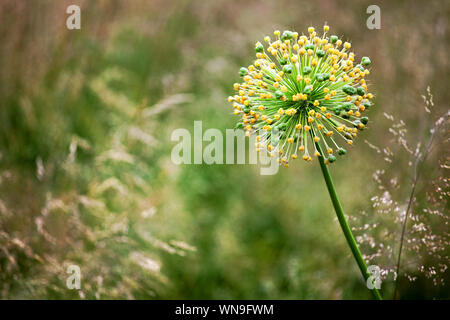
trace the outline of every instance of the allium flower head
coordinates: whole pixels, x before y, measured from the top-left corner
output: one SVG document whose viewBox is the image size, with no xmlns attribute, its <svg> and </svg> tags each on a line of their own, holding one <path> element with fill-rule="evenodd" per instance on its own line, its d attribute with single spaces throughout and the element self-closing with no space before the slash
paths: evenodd
<svg viewBox="0 0 450 320">
<path fill-rule="evenodd" d="M 236 95 L 227 98 L 233 105 L 235 114 L 243 117 L 236 127 L 246 130 L 246 135 L 256 134 L 256 145 L 258 152 L 262 147 L 271 155 L 280 154 L 280 163 L 288 166 L 289 160 L 301 157 L 308 162 L 312 160 L 311 155 L 318 156 L 323 155 L 327 164 L 336 161 L 335 154 L 344 155 L 346 151 L 341 145 L 352 144 L 359 130 L 363 130 L 369 119 L 362 114 L 371 106 L 372 93 L 368 93 L 365 77 L 369 72 L 370 59 L 364 56 L 359 63 L 355 63 L 355 55 L 351 50 L 351 44 L 343 41 L 334 35 L 328 36 L 329 27 L 325 24 L 323 35 L 319 37 L 313 27 L 308 28 L 308 35 L 300 35 L 291 31 L 274 31 L 275 39 L 265 36 L 266 49 L 260 41 L 255 44 L 256 59 L 252 65 L 239 69 L 243 82 L 234 84 Z"/>
</svg>

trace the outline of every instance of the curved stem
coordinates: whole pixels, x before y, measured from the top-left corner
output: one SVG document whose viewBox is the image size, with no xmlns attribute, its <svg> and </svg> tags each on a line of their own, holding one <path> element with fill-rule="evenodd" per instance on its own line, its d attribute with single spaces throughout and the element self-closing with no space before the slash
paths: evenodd
<svg viewBox="0 0 450 320">
<path fill-rule="evenodd" d="M 330 173 L 327 166 L 324 162 L 323 156 L 319 156 L 319 161 L 326 184 L 337 216 L 344 235 L 362 274 L 366 282 L 370 275 L 367 270 L 367 266 L 358 247 L 358 246 L 349 226 L 344 215 L 344 213 L 335 189 Z M 382 300 L 382 297 L 379 291 L 375 288 L 370 290 L 376 300 Z M 322 153 L 319 146 L 316 144 L 320 153 Z"/>
</svg>

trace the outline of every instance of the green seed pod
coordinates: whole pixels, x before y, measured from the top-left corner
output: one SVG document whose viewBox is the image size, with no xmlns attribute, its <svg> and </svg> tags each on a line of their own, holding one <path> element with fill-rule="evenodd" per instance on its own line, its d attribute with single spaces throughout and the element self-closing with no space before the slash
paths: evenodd
<svg viewBox="0 0 450 320">
<path fill-rule="evenodd" d="M 309 74 L 312 70 L 312 68 L 307 66 L 306 65 L 303 69 L 303 74 Z"/>
<path fill-rule="evenodd" d="M 363 57 L 361 60 L 361 64 L 365 66 L 367 66 L 371 64 L 371 59 L 370 61 L 369 57 Z"/>
<path fill-rule="evenodd" d="M 248 74 L 249 72 L 247 68 L 243 67 L 241 67 L 239 72 L 241 77 L 242 77 Z"/>
<path fill-rule="evenodd" d="M 367 124 L 369 119 L 367 118 L 369 117 L 362 117 L 361 120 L 361 124 L 362 122 L 365 126 Z"/>
<path fill-rule="evenodd" d="M 278 99 L 282 98 L 284 94 L 280 90 L 276 90 L 278 91 L 275 91 L 275 95 L 276 99 Z"/>
<path fill-rule="evenodd" d="M 331 163 L 335 162 L 336 161 L 336 157 L 333 155 L 329 155 L 328 157 L 328 161 Z"/>
<path fill-rule="evenodd" d="M 281 38 L 281 40 L 291 40 L 293 37 L 293 32 L 288 30 L 285 30 L 282 35 Z"/>
<path fill-rule="evenodd" d="M 362 87 L 358 87 L 356 90 L 358 95 L 360 96 L 364 96 L 365 92 L 365 89 Z"/>
<path fill-rule="evenodd" d="M 354 126 L 358 128 L 359 128 L 359 126 L 361 123 L 361 121 L 359 120 L 355 120 L 353 123 Z"/>
<path fill-rule="evenodd" d="M 255 47 L 255 51 L 259 53 L 262 53 L 264 50 L 264 48 L 262 44 L 260 43 L 258 43 Z"/>
<path fill-rule="evenodd" d="M 325 52 L 322 50 L 317 50 L 316 55 L 317 53 L 317 56 L 321 58 L 325 56 Z"/>
<path fill-rule="evenodd" d="M 292 73 L 293 68 L 291 64 L 287 64 L 289 65 L 284 65 L 283 68 L 283 72 L 288 73 L 288 74 Z"/>
<path fill-rule="evenodd" d="M 337 42 L 338 38 L 336 35 L 332 35 L 331 37 L 330 35 L 330 41 L 333 45 L 334 44 Z"/>
<path fill-rule="evenodd" d="M 338 154 L 341 155 L 345 155 L 347 152 L 345 149 L 341 148 L 338 149 Z"/>
<path fill-rule="evenodd" d="M 349 95 L 353 95 L 356 94 L 356 89 L 353 87 L 349 85 L 345 85 L 342 87 L 342 91 L 347 94 Z"/>
<path fill-rule="evenodd" d="M 346 111 L 350 111 L 352 108 L 353 104 L 350 102 L 345 102 L 344 104 L 343 102 L 342 108 Z"/>
</svg>

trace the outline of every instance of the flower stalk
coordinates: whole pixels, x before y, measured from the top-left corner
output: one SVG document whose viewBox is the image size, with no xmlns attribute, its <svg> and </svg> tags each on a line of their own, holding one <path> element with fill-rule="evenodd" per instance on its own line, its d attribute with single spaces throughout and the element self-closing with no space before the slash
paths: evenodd
<svg viewBox="0 0 450 320">
<path fill-rule="evenodd" d="M 370 275 L 368 272 L 366 264 L 359 249 L 356 241 L 347 222 L 335 188 L 328 168 L 324 161 L 324 157 L 320 156 L 318 159 L 327 187 L 330 197 L 338 219 L 342 230 L 349 246 L 361 272 L 363 276 L 366 282 Z M 382 297 L 378 289 L 374 288 L 370 290 L 376 300 L 382 300 Z M 319 144 L 316 148 L 320 149 Z"/>
</svg>

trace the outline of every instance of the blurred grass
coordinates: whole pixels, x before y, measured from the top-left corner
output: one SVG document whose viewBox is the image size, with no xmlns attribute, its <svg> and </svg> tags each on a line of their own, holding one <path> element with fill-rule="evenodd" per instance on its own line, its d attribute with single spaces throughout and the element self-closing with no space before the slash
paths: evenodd
<svg viewBox="0 0 450 320">
<path fill-rule="evenodd" d="M 363 140 L 382 146 L 386 144 L 390 123 L 383 118 L 383 112 L 399 115 L 410 125 L 411 139 L 418 139 L 422 107 L 421 95 L 430 84 L 437 100 L 437 114 L 447 110 L 448 92 L 448 4 L 445 0 L 424 4 L 403 1 L 381 2 L 382 30 L 372 31 L 365 28 L 367 1 L 354 2 L 254 1 L 175 2 L 159 1 L 82 1 L 82 30 L 69 32 L 65 27 L 65 11 L 68 1 L 2 1 L 0 15 L 4 27 L 0 34 L 0 111 L 0 248 L 0 297 L 5 298 L 123 298 L 256 299 L 365 299 L 370 297 L 360 278 L 335 218 L 318 165 L 299 162 L 273 176 L 259 176 L 258 168 L 247 165 L 207 165 L 175 166 L 170 159 L 172 129 L 181 128 L 193 129 L 193 120 L 203 120 L 203 128 L 232 128 L 235 120 L 226 101 L 238 76 L 238 67 L 250 63 L 254 42 L 275 29 L 293 28 L 301 33 L 311 24 L 319 28 L 326 20 L 333 32 L 351 40 L 357 56 L 369 55 L 373 63 L 370 84 L 376 95 L 375 107 L 369 113 L 371 122 L 349 154 L 331 169 L 345 210 L 353 215 L 371 205 L 369 200 L 376 187 L 371 181 L 372 172 L 381 164 Z M 65 288 L 65 267 L 69 263 L 79 264 L 84 275 L 82 296 Z M 194 97 L 147 117 L 157 103 L 181 93 L 187 93 Z M 426 286 L 421 297 L 432 297 L 435 289 Z M 162 267 L 155 270 L 145 264 L 145 257 Z M 392 164 L 399 173 L 408 171 L 398 163 Z M 407 296 L 411 289 L 407 285 L 401 293 Z M 41 160 L 44 172 L 36 172 Z"/>
</svg>

